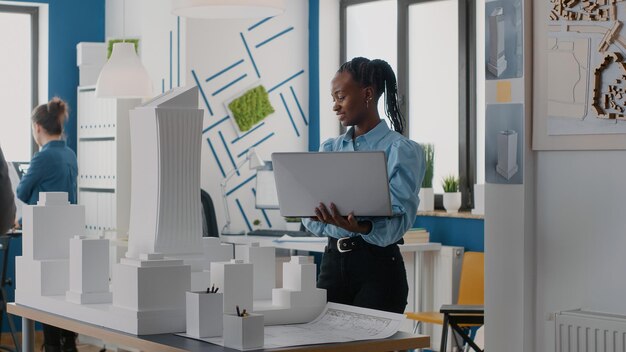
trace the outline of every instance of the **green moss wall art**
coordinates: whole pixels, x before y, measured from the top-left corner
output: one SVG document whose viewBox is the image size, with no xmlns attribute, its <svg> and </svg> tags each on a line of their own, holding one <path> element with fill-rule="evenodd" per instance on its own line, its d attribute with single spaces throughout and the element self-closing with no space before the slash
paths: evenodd
<svg viewBox="0 0 626 352">
<path fill-rule="evenodd" d="M 241 132 L 245 132 L 249 130 L 255 125 L 264 119 L 275 111 L 270 102 L 268 92 L 262 84 L 248 90 L 240 96 L 231 101 L 228 105 L 228 108 L 232 114 L 232 116 Z"/>
</svg>

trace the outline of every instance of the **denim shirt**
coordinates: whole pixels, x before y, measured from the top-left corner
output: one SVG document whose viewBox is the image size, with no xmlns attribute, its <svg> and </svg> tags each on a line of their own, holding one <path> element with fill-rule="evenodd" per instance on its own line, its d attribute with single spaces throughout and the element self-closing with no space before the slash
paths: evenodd
<svg viewBox="0 0 626 352">
<path fill-rule="evenodd" d="M 39 196 L 39 192 L 67 192 L 70 203 L 77 204 L 77 174 L 78 170 L 76 154 L 69 148 L 63 140 L 55 140 L 47 143 L 41 149 L 31 160 L 29 168 L 27 172 L 22 178 L 18 186 L 16 191 L 18 198 L 29 205 L 33 205 L 37 203 Z"/>
<path fill-rule="evenodd" d="M 387 158 L 387 167 L 393 217 L 356 217 L 360 221 L 369 221 L 373 224 L 370 233 L 366 234 L 354 233 L 330 224 L 326 224 L 308 219 L 303 219 L 303 223 L 307 229 L 317 236 L 328 236 L 338 238 L 360 236 L 368 243 L 383 247 L 396 243 L 412 227 L 416 217 L 419 200 L 418 195 L 425 172 L 425 165 L 424 152 L 420 145 L 396 132 L 389 129 L 385 121 L 381 120 L 376 127 L 365 134 L 357 137 L 353 141 L 354 128 L 350 128 L 344 135 L 326 141 L 320 146 L 320 151 L 384 151 Z"/>
</svg>

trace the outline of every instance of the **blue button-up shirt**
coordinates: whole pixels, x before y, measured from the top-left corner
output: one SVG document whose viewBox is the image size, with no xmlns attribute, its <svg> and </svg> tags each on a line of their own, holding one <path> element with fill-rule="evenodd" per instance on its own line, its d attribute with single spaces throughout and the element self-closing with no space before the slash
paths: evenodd
<svg viewBox="0 0 626 352">
<path fill-rule="evenodd" d="M 393 217 L 356 217 L 361 221 L 372 221 L 372 231 L 368 234 L 354 233 L 335 226 L 303 218 L 303 223 L 308 230 L 318 236 L 330 236 L 336 238 L 350 237 L 363 235 L 363 239 L 369 243 L 383 247 L 396 243 L 413 225 L 416 216 L 419 199 L 418 195 L 425 172 L 425 163 L 423 149 L 415 142 L 390 129 L 382 119 L 377 126 L 365 134 L 353 139 L 354 128 L 350 128 L 344 135 L 326 141 L 321 145 L 320 150 L 325 152 L 336 151 L 384 151 L 387 158 L 387 167 L 389 182 Z"/>
<path fill-rule="evenodd" d="M 31 160 L 27 173 L 23 176 L 17 188 L 16 192 L 19 199 L 28 204 L 33 205 L 37 203 L 40 192 L 67 192 L 70 203 L 76 204 L 77 184 L 77 171 L 78 171 L 76 154 L 69 148 L 63 140 L 57 140 L 46 143 L 39 152 L 35 154 Z"/>
</svg>

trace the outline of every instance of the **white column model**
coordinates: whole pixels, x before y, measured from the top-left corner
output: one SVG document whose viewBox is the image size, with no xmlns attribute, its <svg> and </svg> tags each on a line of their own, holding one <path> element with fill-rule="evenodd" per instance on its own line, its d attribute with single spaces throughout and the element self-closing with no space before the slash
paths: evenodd
<svg viewBox="0 0 626 352">
<path fill-rule="evenodd" d="M 508 130 L 504 131 L 500 131 L 497 138 L 498 152 L 498 162 L 496 167 L 497 173 L 509 180 L 518 171 L 517 158 L 517 140 L 518 135 L 516 131 L 512 130 Z"/>
<path fill-rule="evenodd" d="M 505 57 L 505 37 L 504 16 L 502 7 L 496 7 L 489 16 L 489 33 L 490 37 L 489 46 L 489 52 L 488 69 L 494 76 L 498 77 L 507 69 L 507 61 Z"/>
<path fill-rule="evenodd" d="M 85 236 L 76 236 L 70 240 L 69 247 L 70 245 L 69 290 L 66 294 L 66 300 L 78 304 L 112 303 L 112 294 L 109 288 L 109 240 L 102 238 L 88 238 Z"/>
</svg>

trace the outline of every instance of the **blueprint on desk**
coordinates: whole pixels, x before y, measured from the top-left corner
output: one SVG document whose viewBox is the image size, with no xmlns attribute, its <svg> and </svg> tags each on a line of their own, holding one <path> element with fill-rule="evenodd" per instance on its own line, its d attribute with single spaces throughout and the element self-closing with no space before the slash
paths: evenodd
<svg viewBox="0 0 626 352">
<path fill-rule="evenodd" d="M 294 346 L 346 342 L 363 340 L 382 339 L 393 336 L 399 329 L 405 319 L 404 315 L 329 302 L 319 316 L 311 322 L 304 324 L 269 326 L 265 327 L 264 349 Z M 214 337 L 201 340 L 223 346 L 223 337 Z M 191 337 L 184 334 L 180 334 L 180 336 Z"/>
</svg>

